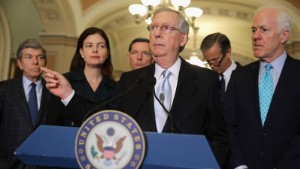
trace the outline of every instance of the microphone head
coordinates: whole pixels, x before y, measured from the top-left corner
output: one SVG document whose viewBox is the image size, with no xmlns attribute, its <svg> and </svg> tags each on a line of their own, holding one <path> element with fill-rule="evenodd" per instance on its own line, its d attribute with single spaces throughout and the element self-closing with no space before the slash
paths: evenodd
<svg viewBox="0 0 300 169">
<path fill-rule="evenodd" d="M 160 93 L 159 98 L 161 102 L 164 102 L 165 98 L 165 97 L 164 93 Z"/>
</svg>

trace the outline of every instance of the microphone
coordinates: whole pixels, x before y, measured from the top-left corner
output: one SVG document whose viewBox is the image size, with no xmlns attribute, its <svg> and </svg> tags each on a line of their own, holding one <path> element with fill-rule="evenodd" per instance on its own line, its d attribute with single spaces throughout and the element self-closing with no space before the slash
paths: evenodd
<svg viewBox="0 0 300 169">
<path fill-rule="evenodd" d="M 171 126 L 171 133 L 175 133 L 175 129 L 174 131 L 175 127 L 178 132 L 177 126 L 176 128 L 173 120 L 173 117 L 169 111 L 168 110 L 163 103 L 165 99 L 165 97 L 164 93 L 160 93 L 159 98 L 157 97 L 154 87 L 156 83 L 156 78 L 153 78 L 153 93 L 155 98 L 162 107 L 168 116 L 170 120 Z"/>
<path fill-rule="evenodd" d="M 98 110 L 102 107 L 105 106 L 110 103 L 120 98 L 130 92 L 134 87 L 142 82 L 142 80 L 141 79 L 137 79 L 127 90 L 110 99 L 106 101 L 105 101 L 89 110 L 87 114 L 84 117 L 84 121 Z"/>
</svg>

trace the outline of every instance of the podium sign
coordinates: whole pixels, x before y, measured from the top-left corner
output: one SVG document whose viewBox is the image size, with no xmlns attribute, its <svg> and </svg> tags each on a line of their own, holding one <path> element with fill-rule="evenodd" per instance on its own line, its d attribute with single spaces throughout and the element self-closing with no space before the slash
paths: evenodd
<svg viewBox="0 0 300 169">
<path fill-rule="evenodd" d="M 143 169 L 220 169 L 212 153 L 209 145 L 205 137 L 200 135 L 171 134 L 144 132 L 146 140 L 146 153 L 145 158 L 141 167 Z M 79 128 L 41 125 L 15 152 L 18 158 L 26 164 L 34 165 L 58 167 L 75 168 L 80 168 L 76 160 L 74 148 L 75 148 L 75 138 Z"/>
</svg>

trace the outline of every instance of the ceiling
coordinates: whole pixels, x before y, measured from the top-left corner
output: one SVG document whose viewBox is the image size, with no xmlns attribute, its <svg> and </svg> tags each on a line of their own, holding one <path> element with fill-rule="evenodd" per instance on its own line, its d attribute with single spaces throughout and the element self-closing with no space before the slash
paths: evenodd
<svg viewBox="0 0 300 169">
<path fill-rule="evenodd" d="M 42 24 L 42 29 L 41 34 L 65 35 L 72 37 L 78 37 L 83 30 L 90 26 L 96 26 L 104 29 L 109 36 L 111 44 L 114 69 L 122 71 L 130 70 L 126 55 L 128 46 L 131 40 L 137 37 L 148 37 L 145 23 L 136 24 L 133 18 L 129 13 L 128 6 L 133 3 L 142 3 L 138 0 L 66 0 L 62 1 L 58 0 L 33 0 L 41 18 Z M 292 16 L 294 20 L 300 20 L 300 5 L 299 0 L 249 0 L 245 1 L 237 0 L 192 0 L 191 5 L 202 8 L 204 12 L 202 16 L 196 20 L 196 24 L 200 29 L 196 36 L 196 44 L 193 43 L 194 34 L 190 30 L 190 39 L 181 55 L 186 58 L 190 56 L 192 51 L 196 50 L 200 55 L 199 47 L 203 37 L 211 33 L 218 32 L 226 34 L 231 41 L 233 54 L 232 57 L 243 65 L 251 62 L 255 60 L 252 54 L 251 43 L 251 32 L 250 28 L 253 15 L 256 8 L 265 5 L 279 5 L 288 11 Z M 294 22 L 291 41 L 300 39 L 300 22 Z"/>
</svg>

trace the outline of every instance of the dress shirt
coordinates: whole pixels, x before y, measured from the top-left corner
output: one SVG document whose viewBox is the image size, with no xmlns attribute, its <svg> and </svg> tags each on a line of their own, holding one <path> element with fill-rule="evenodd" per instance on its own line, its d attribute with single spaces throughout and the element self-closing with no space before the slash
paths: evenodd
<svg viewBox="0 0 300 169">
<path fill-rule="evenodd" d="M 272 65 L 272 69 L 270 69 L 271 74 L 273 79 L 273 92 L 275 91 L 280 75 L 285 61 L 287 57 L 287 55 L 285 51 L 282 55 L 272 62 L 270 64 Z M 260 82 L 260 80 L 262 76 L 265 71 L 265 67 L 267 63 L 268 62 L 262 62 L 261 61 L 259 70 L 259 74 L 258 85 Z"/>
<path fill-rule="evenodd" d="M 225 83 L 225 92 L 226 90 L 232 73 L 237 67 L 237 65 L 234 60 L 231 60 L 231 64 L 230 67 L 229 67 L 222 73 L 224 77 Z M 221 75 L 220 78 L 221 80 Z"/>
<path fill-rule="evenodd" d="M 171 86 L 172 91 L 172 95 L 171 106 L 175 95 L 175 94 L 177 86 L 178 79 L 180 67 L 181 65 L 181 60 L 179 57 L 176 62 L 170 67 L 167 69 L 173 74 L 169 77 L 169 81 Z M 154 76 L 156 79 L 155 90 L 156 92 L 159 85 L 163 80 L 162 72 L 166 69 L 161 68 L 158 64 L 155 64 L 155 72 Z"/>
<path fill-rule="evenodd" d="M 29 98 L 29 94 L 31 87 L 31 83 L 33 83 L 33 82 L 28 79 L 24 76 L 23 77 L 23 87 L 24 89 L 27 102 L 28 102 Z M 41 102 L 42 90 L 42 85 L 41 80 L 37 80 L 39 81 L 34 82 L 36 85 L 37 103 L 38 101 L 38 110 L 39 110 Z"/>
<path fill-rule="evenodd" d="M 179 72 L 181 61 L 179 57 L 174 64 L 166 70 L 168 70 L 171 74 L 169 78 L 168 77 L 168 81 L 169 81 L 172 93 L 172 97 L 170 101 L 170 109 L 171 109 L 177 85 Z M 166 121 L 168 117 L 168 115 L 164 113 L 164 110 L 162 110 L 162 107 L 156 99 L 155 97 L 154 99 L 154 107 L 156 123 L 157 128 L 157 132 L 160 133 L 162 132 Z M 162 83 L 164 79 L 162 72 L 167 69 L 165 69 L 164 69 L 157 64 L 155 64 L 155 72 L 154 76 L 157 80 L 156 79 L 157 83 L 155 85 L 155 91 L 157 91 L 159 87 Z"/>
</svg>

